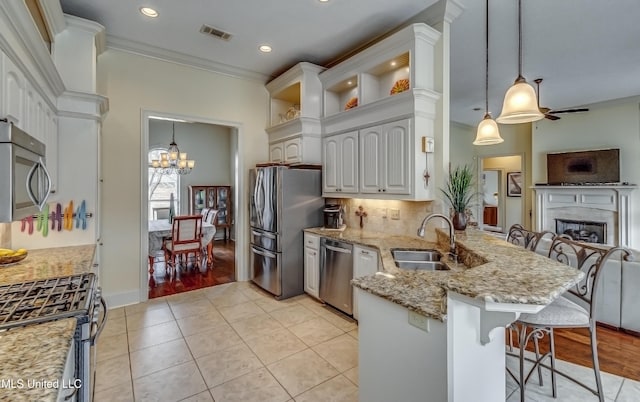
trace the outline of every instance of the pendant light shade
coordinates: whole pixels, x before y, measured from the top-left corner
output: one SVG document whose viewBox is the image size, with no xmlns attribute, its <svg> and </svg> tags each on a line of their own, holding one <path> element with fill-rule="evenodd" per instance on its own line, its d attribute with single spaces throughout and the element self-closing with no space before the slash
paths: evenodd
<svg viewBox="0 0 640 402">
<path fill-rule="evenodd" d="M 486 0 L 486 25 L 485 38 L 486 40 L 485 53 L 485 114 L 483 119 L 478 125 L 476 138 L 473 143 L 475 145 L 492 145 L 501 143 L 504 141 L 499 132 L 497 124 L 492 118 L 488 110 L 488 94 L 489 56 L 488 52 L 489 44 L 489 0 Z"/>
<path fill-rule="evenodd" d="M 498 144 L 504 142 L 504 139 L 500 135 L 497 123 L 492 119 L 490 114 L 488 112 L 484 117 L 484 118 L 479 124 L 477 130 L 477 134 L 475 139 L 473 143 L 475 145 L 493 145 Z"/>
<path fill-rule="evenodd" d="M 537 105 L 537 97 L 534 89 L 526 80 L 522 75 L 522 43 L 521 0 L 518 0 L 518 75 L 512 87 L 510 87 L 505 95 L 501 115 L 496 119 L 498 123 L 505 124 L 513 124 L 531 122 L 542 119 L 545 116 L 540 111 Z"/>
<path fill-rule="evenodd" d="M 540 111 L 537 105 L 537 97 L 534 88 L 520 75 L 508 90 L 505 96 L 501 114 L 496 120 L 502 124 L 513 124 L 530 122 L 542 119 L 545 116 Z"/>
</svg>

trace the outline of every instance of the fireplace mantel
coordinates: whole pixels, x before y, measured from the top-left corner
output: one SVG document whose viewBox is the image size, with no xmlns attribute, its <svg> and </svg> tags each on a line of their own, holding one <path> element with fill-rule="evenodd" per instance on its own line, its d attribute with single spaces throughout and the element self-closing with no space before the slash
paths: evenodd
<svg viewBox="0 0 640 402">
<path fill-rule="evenodd" d="M 594 220 L 593 216 L 596 212 L 609 214 L 614 227 L 608 230 L 615 235 L 607 243 L 629 247 L 632 242 L 632 213 L 631 192 L 636 189 L 637 185 L 586 185 L 566 186 L 538 185 L 531 188 L 536 192 L 536 219 L 535 226 L 538 231 L 544 230 L 555 231 L 555 223 L 552 222 L 558 208 L 570 209 L 574 213 L 578 211 L 585 211 L 584 220 Z"/>
</svg>

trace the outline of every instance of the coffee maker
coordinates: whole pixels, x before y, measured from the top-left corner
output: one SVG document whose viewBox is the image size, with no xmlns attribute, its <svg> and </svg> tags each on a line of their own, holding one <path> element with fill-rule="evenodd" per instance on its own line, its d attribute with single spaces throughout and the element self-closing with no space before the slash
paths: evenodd
<svg viewBox="0 0 640 402">
<path fill-rule="evenodd" d="M 343 224 L 343 210 L 341 204 L 326 204 L 323 210 L 324 218 L 324 229 L 340 229 Z"/>
</svg>

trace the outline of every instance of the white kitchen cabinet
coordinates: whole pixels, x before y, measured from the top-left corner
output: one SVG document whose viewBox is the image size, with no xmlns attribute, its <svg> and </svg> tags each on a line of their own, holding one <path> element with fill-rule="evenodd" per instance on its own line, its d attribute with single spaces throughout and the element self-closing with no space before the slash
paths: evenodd
<svg viewBox="0 0 640 402">
<path fill-rule="evenodd" d="M 354 257 L 353 268 L 353 277 L 356 278 L 375 274 L 379 269 L 379 255 L 377 250 L 370 248 L 357 245 L 354 245 L 353 250 Z M 358 319 L 358 293 L 354 289 L 353 296 L 353 315 L 355 319 Z"/>
<path fill-rule="evenodd" d="M 305 158 L 305 148 L 316 146 L 314 152 L 319 153 L 317 144 L 309 144 L 307 139 L 299 137 L 277 142 L 270 145 L 270 161 L 273 162 L 292 163 L 305 162 L 311 162 L 310 158 Z"/>
<path fill-rule="evenodd" d="M 360 193 L 411 194 L 410 176 L 410 119 L 404 119 L 397 122 L 367 128 L 359 131 L 360 151 Z"/>
<path fill-rule="evenodd" d="M 272 162 L 283 162 L 285 158 L 284 155 L 284 142 L 277 142 L 279 143 L 271 144 L 269 147 L 269 160 Z"/>
<path fill-rule="evenodd" d="M 51 177 L 51 195 L 49 199 L 50 201 L 54 201 L 58 199 L 57 195 L 58 181 L 58 119 L 55 113 L 51 109 L 47 108 L 45 112 L 46 113 L 45 122 L 46 161 L 46 165 Z"/>
<path fill-rule="evenodd" d="M 26 131 L 25 120 L 25 113 L 27 91 L 25 75 L 21 71 L 6 54 L 2 53 L 2 97 L 2 114 L 1 118 L 6 118 L 20 128 Z"/>
<path fill-rule="evenodd" d="M 402 200 L 434 200 L 435 184 L 424 178 L 435 173 L 437 164 L 435 155 L 430 156 L 422 151 L 422 143 L 437 138 L 437 123 L 441 116 L 438 104 L 441 96 L 438 87 L 436 48 L 441 34 L 427 24 L 411 24 L 321 73 L 319 77 L 323 87 L 324 109 L 322 120 L 322 131 L 325 137 L 359 131 L 359 145 L 357 157 L 358 189 L 348 196 L 355 198 L 393 199 Z M 324 188 L 324 197 L 348 197 L 335 190 L 341 188 L 334 180 L 338 172 L 332 164 L 327 165 L 327 152 L 332 144 L 323 144 L 325 174 L 331 174 Z"/>
<path fill-rule="evenodd" d="M 324 138 L 322 139 L 323 170 L 323 196 L 328 197 L 351 197 L 359 192 L 358 183 L 358 132 L 354 131 Z"/>
<path fill-rule="evenodd" d="M 319 299 L 319 272 L 320 256 L 319 251 L 320 237 L 309 233 L 304 233 L 304 288 L 305 292 L 314 297 Z"/>
<path fill-rule="evenodd" d="M 296 65 L 267 84 L 266 87 L 269 92 L 270 119 L 266 130 L 269 136 L 270 148 L 270 162 L 303 163 L 321 163 L 321 150 L 320 146 L 321 128 L 320 120 L 322 104 L 321 99 L 322 87 L 318 75 L 325 68 L 308 63 L 303 62 Z"/>
</svg>

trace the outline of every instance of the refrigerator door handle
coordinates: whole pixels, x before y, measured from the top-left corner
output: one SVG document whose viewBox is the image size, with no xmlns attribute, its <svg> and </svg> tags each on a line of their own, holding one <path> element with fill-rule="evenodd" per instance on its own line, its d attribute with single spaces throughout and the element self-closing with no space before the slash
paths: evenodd
<svg viewBox="0 0 640 402">
<path fill-rule="evenodd" d="M 259 237 L 264 237 L 266 238 L 275 240 L 276 238 L 276 236 L 272 234 L 267 233 L 263 233 L 252 230 L 252 232 L 251 230 L 252 235 Z"/>
<path fill-rule="evenodd" d="M 255 248 L 256 247 L 251 247 L 253 253 L 269 258 L 277 258 L 277 255 L 275 254 L 264 251 L 261 251 Z"/>
</svg>

